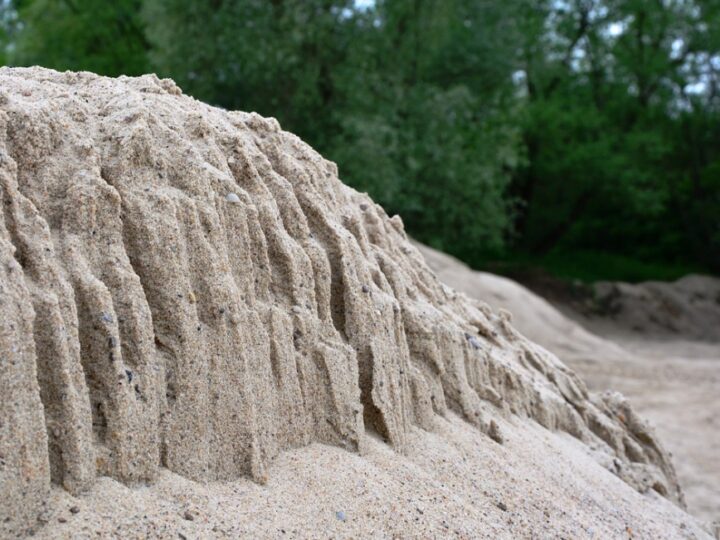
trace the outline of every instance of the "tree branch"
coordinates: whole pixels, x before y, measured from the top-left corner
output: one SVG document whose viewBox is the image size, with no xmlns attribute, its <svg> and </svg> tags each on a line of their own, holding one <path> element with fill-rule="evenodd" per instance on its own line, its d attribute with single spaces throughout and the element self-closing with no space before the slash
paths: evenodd
<svg viewBox="0 0 720 540">
<path fill-rule="evenodd" d="M 583 8 L 577 5 L 580 15 L 580 21 L 577 30 L 568 47 L 561 64 L 564 69 L 568 68 L 575 48 L 580 41 L 586 34 L 587 30 L 589 27 L 589 11 L 587 8 Z M 556 74 L 544 90 L 543 94 L 547 96 L 551 95 L 555 90 L 562 79 L 562 74 Z"/>
</svg>

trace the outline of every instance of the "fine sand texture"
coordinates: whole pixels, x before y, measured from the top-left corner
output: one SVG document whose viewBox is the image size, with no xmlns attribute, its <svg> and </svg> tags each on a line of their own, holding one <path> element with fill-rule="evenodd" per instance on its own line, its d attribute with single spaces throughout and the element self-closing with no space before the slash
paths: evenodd
<svg viewBox="0 0 720 540">
<path fill-rule="evenodd" d="M 441 284 L 407 237 L 401 221 L 339 181 L 336 167 L 269 118 L 214 108 L 183 95 L 173 82 L 152 76 L 111 79 L 87 73 L 1 68 L 0 81 L 0 536 L 163 538 L 262 536 L 274 537 L 385 536 L 695 538 L 706 534 L 686 512 L 671 460 L 654 433 L 618 393 L 589 393 L 583 381 L 557 358 L 516 331 L 508 314 Z"/>
<path fill-rule="evenodd" d="M 708 522 L 720 522 L 720 322 L 720 279 L 701 276 L 688 276 L 673 283 L 648 283 L 632 285 L 621 283 L 597 283 L 597 299 L 605 312 L 602 316 L 594 315 L 565 303 L 552 304 L 513 281 L 487 273 L 473 271 L 456 259 L 427 247 L 416 244 L 440 279 L 471 296 L 484 299 L 495 308 L 508 309 L 513 315 L 513 324 L 525 335 L 559 356 L 582 375 L 590 388 L 599 391 L 610 388 L 622 392 L 639 411 L 649 419 L 672 454 L 690 512 Z"/>
</svg>

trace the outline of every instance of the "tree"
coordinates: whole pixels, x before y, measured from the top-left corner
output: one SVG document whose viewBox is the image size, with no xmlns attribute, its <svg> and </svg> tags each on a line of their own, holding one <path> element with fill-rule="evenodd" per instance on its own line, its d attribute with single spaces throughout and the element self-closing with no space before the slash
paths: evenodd
<svg viewBox="0 0 720 540">
<path fill-rule="evenodd" d="M 720 272 L 720 0 L 379 0 L 361 5 L 354 0 L 121 0 L 0 0 L 0 61 L 16 65 L 40 64 L 59 69 L 85 69 L 109 75 L 138 74 L 152 69 L 175 79 L 186 93 L 213 104 L 273 116 L 339 165 L 342 180 L 367 192 L 391 212 L 401 214 L 411 235 L 479 267 L 489 258 L 523 253 L 535 259 L 587 250 L 655 261 L 691 263 Z"/>
<path fill-rule="evenodd" d="M 37 64 L 60 70 L 86 70 L 107 75 L 138 75 L 148 71 L 147 52 L 148 45 L 138 13 L 142 0 L 118 0 L 111 2 L 99 2 L 92 0 L 5 0 L 5 8 L 8 13 L 14 12 L 21 24 L 16 27 L 12 50 L 8 52 L 7 62 L 16 65 L 32 65 Z"/>
<path fill-rule="evenodd" d="M 321 150 L 336 130 L 334 117 L 335 95 L 334 71 L 340 66 L 351 43 L 352 28 L 349 23 L 354 4 L 353 0 L 254 0 L 223 2 L 196 2 L 192 0 L 147 0 L 144 11 L 149 38 L 154 47 L 151 56 L 154 66 L 161 74 L 173 77 L 184 90 L 199 98 L 228 108 L 256 111 L 264 115 L 277 117 L 285 129 L 296 132 Z"/>
<path fill-rule="evenodd" d="M 513 193 L 525 202 L 516 222 L 521 248 L 540 255 L 554 250 L 595 249 L 661 260 L 691 258 L 717 267 L 717 258 L 702 249 L 688 253 L 689 247 L 717 241 L 719 213 L 716 184 L 709 180 L 719 148 L 716 132 L 717 100 L 711 87 L 719 65 L 718 28 L 707 23 L 717 19 L 717 2 L 622 0 L 575 0 L 540 4 L 525 12 L 526 40 L 522 46 L 527 102 L 523 125 L 528 154 L 527 166 L 519 171 L 513 183 Z M 694 192 L 684 187 L 685 177 L 695 184 Z M 692 210 L 701 202 L 704 210 Z"/>
<path fill-rule="evenodd" d="M 396 0 L 379 2 L 356 23 L 364 29 L 353 48 L 342 79 L 342 131 L 328 153 L 339 162 L 341 173 L 354 185 L 369 192 L 391 212 L 401 213 L 410 232 L 418 239 L 475 263 L 503 246 L 509 231 L 509 217 L 513 203 L 505 197 L 510 174 L 521 158 L 519 132 L 515 127 L 516 101 L 511 77 L 514 66 L 512 4 L 481 1 Z"/>
<path fill-rule="evenodd" d="M 210 102 L 278 117 L 283 127 L 297 133 L 337 163 L 344 181 L 368 192 L 392 212 L 401 212 L 412 235 L 462 256 L 477 257 L 480 252 L 501 247 L 507 230 L 509 205 L 504 194 L 510 170 L 518 160 L 518 131 L 511 126 L 514 104 L 510 75 L 513 67 L 511 35 L 505 28 L 509 6 L 487 1 L 394 0 L 377 2 L 368 8 L 358 8 L 352 0 L 262 1 L 199 3 L 186 0 L 148 0 L 145 11 L 154 64 L 163 75 L 172 76 L 189 92 Z"/>
</svg>

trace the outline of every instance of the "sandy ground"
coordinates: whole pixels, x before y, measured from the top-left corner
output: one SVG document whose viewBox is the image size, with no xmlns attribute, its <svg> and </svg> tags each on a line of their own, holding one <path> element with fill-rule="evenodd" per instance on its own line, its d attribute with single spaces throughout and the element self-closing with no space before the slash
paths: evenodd
<svg viewBox="0 0 720 540">
<path fill-rule="evenodd" d="M 709 538 L 708 533 L 676 506 L 651 491 L 644 496 L 607 472 L 588 454 L 585 447 L 569 435 L 550 432 L 529 421 L 512 418 L 500 422 L 505 444 L 488 444 L 487 437 L 451 412 L 447 419 L 438 419 L 434 433 L 413 429 L 409 454 L 402 456 L 373 436 L 366 436 L 367 451 L 362 456 L 320 443 L 281 454 L 269 470 L 269 482 L 265 487 L 248 480 L 204 484 L 194 483 L 164 469 L 157 484 L 133 489 L 103 477 L 90 492 L 76 499 L 61 489 L 53 490 L 52 511 L 37 538 L 467 538 L 508 538 L 636 539 Z"/>
<path fill-rule="evenodd" d="M 513 281 L 494 275 L 473 271 L 455 259 L 424 246 L 418 246 L 431 267 L 444 282 L 497 308 L 505 308 L 513 314 L 513 323 L 526 335 L 551 351 L 581 374 L 590 388 L 595 390 L 614 389 L 626 395 L 642 416 L 650 420 L 667 449 L 671 452 L 690 512 L 707 522 L 720 522 L 720 344 L 684 338 L 676 334 L 662 336 L 658 331 L 641 333 L 628 330 L 627 325 L 607 319 L 586 317 L 565 305 L 554 305 Z M 678 318 L 693 319 L 686 313 L 678 313 Z"/>
</svg>

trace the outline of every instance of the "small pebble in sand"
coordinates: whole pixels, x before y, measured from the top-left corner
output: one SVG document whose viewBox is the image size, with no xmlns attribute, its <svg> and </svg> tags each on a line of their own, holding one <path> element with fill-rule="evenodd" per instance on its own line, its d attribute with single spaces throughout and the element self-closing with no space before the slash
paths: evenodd
<svg viewBox="0 0 720 540">
<path fill-rule="evenodd" d="M 362 285 L 362 289 L 361 287 L 363 293 L 369 293 L 370 290 L 368 286 L 366 285 Z"/>
<path fill-rule="evenodd" d="M 113 319 L 111 315 L 107 313 L 103 312 L 100 317 L 102 321 L 106 322 L 107 323 L 112 323 L 113 321 Z"/>
<path fill-rule="evenodd" d="M 189 521 L 193 521 L 195 518 L 194 514 L 189 510 L 186 510 L 184 514 L 184 519 L 185 519 Z"/>
<path fill-rule="evenodd" d="M 465 336 L 468 341 L 473 348 L 477 350 L 481 348 L 482 346 L 480 342 L 476 337 L 471 335 L 472 334 L 465 333 Z"/>
<path fill-rule="evenodd" d="M 346 520 L 346 516 L 344 512 L 345 511 L 336 511 L 335 515 L 338 520 L 345 522 Z"/>
<path fill-rule="evenodd" d="M 240 199 L 237 194 L 231 192 L 226 195 L 226 201 L 232 203 L 239 203 Z"/>
<path fill-rule="evenodd" d="M 492 419 L 490 422 L 488 434 L 490 438 L 499 444 L 503 444 L 504 440 L 500 431 L 498 424 Z"/>
<path fill-rule="evenodd" d="M 80 508 L 77 506 L 73 506 L 70 508 L 70 512 L 73 514 L 76 514 L 80 512 Z"/>
</svg>

